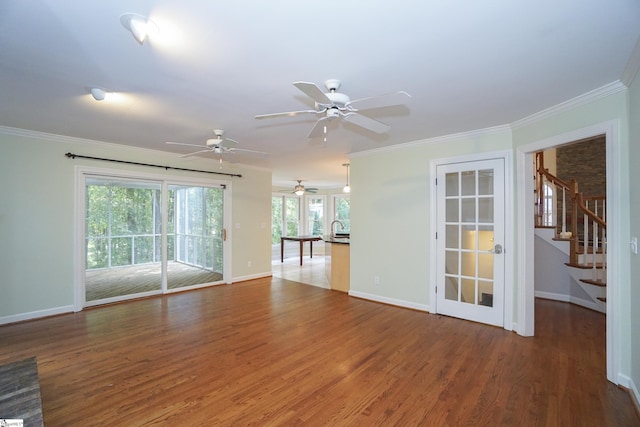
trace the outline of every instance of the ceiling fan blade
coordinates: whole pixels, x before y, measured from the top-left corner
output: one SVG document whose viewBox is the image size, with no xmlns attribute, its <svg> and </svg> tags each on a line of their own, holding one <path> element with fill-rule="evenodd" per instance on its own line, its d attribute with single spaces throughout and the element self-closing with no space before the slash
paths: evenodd
<svg viewBox="0 0 640 427">
<path fill-rule="evenodd" d="M 187 154 L 179 156 L 181 158 L 183 158 L 193 156 L 199 153 L 208 152 L 213 151 L 209 149 L 204 149 L 202 150 L 201 150 Z"/>
<path fill-rule="evenodd" d="M 306 192 L 313 193 L 317 193 L 318 189 L 316 188 L 310 188 L 306 187 L 305 190 Z"/>
<path fill-rule="evenodd" d="M 189 146 L 193 147 L 197 147 L 202 148 L 203 145 L 189 144 L 185 143 L 173 142 L 166 142 L 166 144 L 173 145 Z"/>
<path fill-rule="evenodd" d="M 318 111 L 316 110 L 298 110 L 300 111 L 295 111 L 276 113 L 258 115 L 254 116 L 257 119 L 269 118 L 280 117 L 286 117 L 284 116 L 290 117 L 295 116 L 300 114 L 315 113 L 323 112 L 323 110 Z"/>
<path fill-rule="evenodd" d="M 343 118 L 347 121 L 371 131 L 379 134 L 387 132 L 390 128 L 390 126 L 381 122 L 375 120 L 360 114 L 354 112 L 344 113 Z"/>
<path fill-rule="evenodd" d="M 239 142 L 233 139 L 229 138 L 224 138 L 221 144 L 219 145 L 230 145 L 239 144 Z M 228 142 L 229 144 L 226 143 Z"/>
<path fill-rule="evenodd" d="M 327 96 L 316 84 L 308 82 L 294 82 L 293 84 L 300 90 L 319 104 L 328 105 L 332 105 L 332 102 Z"/>
<path fill-rule="evenodd" d="M 225 151 L 232 152 L 239 151 L 253 153 L 265 155 L 269 154 L 268 153 L 254 150 L 237 148 L 231 148 Z"/>
<path fill-rule="evenodd" d="M 312 138 L 320 136 L 324 134 L 325 133 L 325 129 L 327 118 L 328 117 L 324 117 L 319 119 L 309 133 L 307 137 Z"/>
<path fill-rule="evenodd" d="M 399 91 L 382 95 L 354 100 L 347 103 L 346 105 L 349 110 L 355 110 L 353 111 L 368 109 L 378 108 L 395 105 L 403 104 L 411 97 L 406 91 Z"/>
</svg>

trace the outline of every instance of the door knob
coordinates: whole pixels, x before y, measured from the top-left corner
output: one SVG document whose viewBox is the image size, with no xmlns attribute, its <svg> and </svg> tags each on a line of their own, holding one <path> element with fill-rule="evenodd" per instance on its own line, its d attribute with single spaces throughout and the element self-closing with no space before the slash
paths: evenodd
<svg viewBox="0 0 640 427">
<path fill-rule="evenodd" d="M 501 254 L 503 251 L 503 249 L 501 245 L 500 244 L 496 244 L 492 250 L 489 251 L 492 253 L 497 254 Z"/>
</svg>

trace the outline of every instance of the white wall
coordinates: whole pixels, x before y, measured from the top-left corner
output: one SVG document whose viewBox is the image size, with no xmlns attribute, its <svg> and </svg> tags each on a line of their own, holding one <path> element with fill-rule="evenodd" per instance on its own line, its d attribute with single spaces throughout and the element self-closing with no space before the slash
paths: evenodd
<svg viewBox="0 0 640 427">
<path fill-rule="evenodd" d="M 426 310 L 430 303 L 430 244 L 435 232 L 430 223 L 430 197 L 434 186 L 430 177 L 430 160 L 454 157 L 470 153 L 502 151 L 511 148 L 511 132 L 507 127 L 493 129 L 421 141 L 403 146 L 351 155 L 351 277 L 350 292 L 355 295 Z M 379 284 L 374 283 L 374 277 L 379 277 Z"/>
<path fill-rule="evenodd" d="M 640 75 L 636 77 L 630 89 L 629 100 L 629 141 L 629 167 L 630 173 L 629 177 L 630 185 L 630 236 L 640 238 L 640 118 Z M 638 389 L 640 385 L 640 269 L 640 255 L 631 254 L 630 271 L 630 306 L 633 307 L 630 320 L 631 328 L 631 337 L 630 341 L 631 351 L 631 378 L 635 386 L 636 399 L 640 402 L 640 393 Z"/>
<path fill-rule="evenodd" d="M 63 155 L 68 152 L 82 155 L 217 171 L 219 165 L 208 160 L 194 160 L 178 159 L 165 153 L 23 131 L 16 129 L 0 128 L 0 181 L 2 188 L 0 195 L 0 291 L 0 323 L 68 311 L 74 306 L 74 171 L 76 166 L 86 166 L 134 171 L 184 177 L 191 176 L 200 179 L 216 175 L 184 172 L 79 159 L 71 160 Z M 270 275 L 270 222 L 271 172 L 237 167 L 229 172 L 243 174 L 243 178 L 232 178 L 233 195 L 232 200 L 232 277 L 236 279 Z M 252 261 L 252 268 L 247 267 L 248 261 Z"/>
</svg>

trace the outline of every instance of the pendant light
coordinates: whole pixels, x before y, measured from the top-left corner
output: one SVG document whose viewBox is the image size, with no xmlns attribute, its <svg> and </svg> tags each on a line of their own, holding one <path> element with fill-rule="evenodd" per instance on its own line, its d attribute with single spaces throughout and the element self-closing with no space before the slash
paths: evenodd
<svg viewBox="0 0 640 427">
<path fill-rule="evenodd" d="M 346 163 L 342 165 L 342 166 L 346 167 L 347 171 L 346 185 L 344 186 L 343 191 L 345 193 L 350 193 L 349 175 L 349 173 L 350 163 Z"/>
</svg>

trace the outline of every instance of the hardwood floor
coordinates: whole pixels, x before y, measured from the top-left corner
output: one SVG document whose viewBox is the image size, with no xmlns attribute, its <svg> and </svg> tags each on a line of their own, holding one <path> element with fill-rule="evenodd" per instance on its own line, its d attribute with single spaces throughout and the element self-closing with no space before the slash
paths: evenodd
<svg viewBox="0 0 640 427">
<path fill-rule="evenodd" d="M 536 301 L 536 338 L 524 338 L 498 328 L 357 299 L 342 293 L 276 278 L 268 278 L 96 308 L 77 313 L 0 327 L 0 364 L 37 356 L 45 426 L 153 425 L 208 426 L 288 425 L 411 426 L 417 425 L 625 426 L 640 425 L 628 393 L 605 381 L 605 316 L 573 305 L 543 300 Z"/>
</svg>

